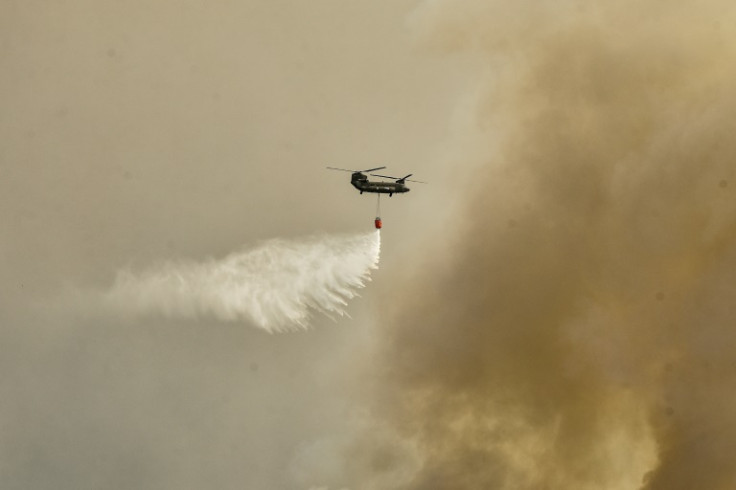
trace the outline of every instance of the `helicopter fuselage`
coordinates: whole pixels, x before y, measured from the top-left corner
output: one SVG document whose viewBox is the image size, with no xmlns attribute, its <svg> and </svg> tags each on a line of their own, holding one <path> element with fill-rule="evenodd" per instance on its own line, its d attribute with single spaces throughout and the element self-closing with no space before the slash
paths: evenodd
<svg viewBox="0 0 736 490">
<path fill-rule="evenodd" d="M 397 182 L 383 182 L 369 181 L 367 177 L 361 173 L 353 173 L 351 180 L 351 184 L 362 193 L 364 192 L 375 193 L 383 193 L 391 195 L 395 193 L 405 193 L 411 191 L 405 184 Z"/>
</svg>

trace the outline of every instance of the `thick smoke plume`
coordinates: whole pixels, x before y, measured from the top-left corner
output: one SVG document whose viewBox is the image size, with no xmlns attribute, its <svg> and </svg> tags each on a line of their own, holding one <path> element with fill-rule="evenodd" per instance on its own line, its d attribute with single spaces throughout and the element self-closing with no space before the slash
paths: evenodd
<svg viewBox="0 0 736 490">
<path fill-rule="evenodd" d="M 313 309 L 326 314 L 346 315 L 347 301 L 357 295 L 356 289 L 364 287 L 372 269 L 377 268 L 380 250 L 380 233 L 376 231 L 368 234 L 318 236 L 297 241 L 271 240 L 257 247 L 232 254 L 220 260 L 211 259 L 204 262 L 166 262 L 143 272 L 120 271 L 111 289 L 105 296 L 105 302 L 115 308 L 140 314 L 158 313 L 168 317 L 187 318 L 210 316 L 223 321 L 248 321 L 269 332 L 306 328 Z"/>
<path fill-rule="evenodd" d="M 456 0 L 426 2 L 413 21 L 427 40 L 447 51 L 470 51 L 490 69 L 480 89 L 475 115 L 481 137 L 474 152 L 465 152 L 457 158 L 486 163 L 477 180 L 483 186 L 469 205 L 460 233 L 449 244 L 450 263 L 428 265 L 401 291 L 410 291 L 382 334 L 379 359 L 384 367 L 375 395 L 374 413 L 416 444 L 423 464 L 406 489 L 728 489 L 736 487 L 736 220 L 736 54 L 736 15 L 732 3 L 723 1 L 526 2 Z"/>
</svg>

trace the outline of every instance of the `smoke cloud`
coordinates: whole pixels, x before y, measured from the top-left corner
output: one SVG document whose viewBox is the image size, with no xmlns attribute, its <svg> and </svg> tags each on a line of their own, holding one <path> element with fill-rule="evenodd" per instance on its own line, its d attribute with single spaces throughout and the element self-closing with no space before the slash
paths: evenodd
<svg viewBox="0 0 736 490">
<path fill-rule="evenodd" d="M 318 236 L 294 241 L 272 240 L 254 248 L 231 254 L 220 260 L 211 259 L 201 263 L 188 261 L 166 262 L 138 273 L 128 270 L 119 271 L 113 286 L 104 296 L 105 304 L 118 310 L 144 314 L 156 313 L 175 318 L 194 318 L 210 316 L 223 321 L 248 321 L 269 332 L 307 328 L 311 313 L 314 309 L 327 315 L 345 315 L 346 302 L 357 295 L 356 289 L 364 287 L 372 269 L 377 269 L 380 251 L 380 233 L 376 231 L 367 234 Z"/>
<path fill-rule="evenodd" d="M 400 288 L 401 306 L 382 330 L 377 357 L 382 367 L 372 397 L 374 414 L 416 445 L 422 465 L 406 489 L 727 489 L 736 485 L 736 398 L 733 387 L 736 382 L 736 194 L 736 98 L 732 89 L 736 73 L 736 13 L 729 2 L 515 2 L 508 1 L 426 1 L 412 20 L 425 41 L 447 52 L 469 52 L 489 68 L 480 85 L 472 119 L 479 136 L 475 147 L 456 155 L 457 161 L 482 163 L 476 191 L 452 237 L 436 252 L 452 258 L 419 265 Z"/>
</svg>

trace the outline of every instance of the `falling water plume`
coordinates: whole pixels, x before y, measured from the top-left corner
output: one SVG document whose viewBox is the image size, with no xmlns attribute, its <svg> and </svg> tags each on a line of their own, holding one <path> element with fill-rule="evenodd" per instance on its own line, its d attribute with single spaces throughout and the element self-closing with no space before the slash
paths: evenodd
<svg viewBox="0 0 736 490">
<path fill-rule="evenodd" d="M 128 269 L 119 271 L 112 287 L 105 295 L 105 303 L 113 308 L 138 314 L 161 314 L 169 318 L 194 318 L 210 316 L 223 321 L 248 321 L 269 332 L 275 332 L 307 328 L 313 310 L 329 315 L 346 315 L 347 302 L 358 294 L 356 290 L 363 287 L 370 278 L 370 272 L 378 266 L 380 247 L 380 232 L 375 232 L 352 235 L 321 235 L 293 241 L 273 239 L 253 248 L 233 253 L 221 259 L 209 259 L 203 262 L 185 261 L 169 261 L 140 272 L 135 272 Z"/>
</svg>

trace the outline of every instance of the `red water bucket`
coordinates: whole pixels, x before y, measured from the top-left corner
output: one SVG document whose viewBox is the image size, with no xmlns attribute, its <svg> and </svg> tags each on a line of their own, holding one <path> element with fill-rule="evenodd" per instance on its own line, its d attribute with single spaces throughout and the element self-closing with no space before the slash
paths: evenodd
<svg viewBox="0 0 736 490">
<path fill-rule="evenodd" d="M 382 227 L 382 222 L 380 218 L 381 217 L 376 217 L 375 222 L 375 228 L 377 229 L 381 229 Z"/>
</svg>

